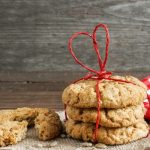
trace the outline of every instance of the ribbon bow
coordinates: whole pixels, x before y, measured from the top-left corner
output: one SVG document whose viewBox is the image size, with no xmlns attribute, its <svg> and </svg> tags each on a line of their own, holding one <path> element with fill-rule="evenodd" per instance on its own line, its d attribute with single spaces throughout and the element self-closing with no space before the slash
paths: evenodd
<svg viewBox="0 0 150 150">
<path fill-rule="evenodd" d="M 74 82 L 76 82 L 81 80 L 85 80 L 92 79 L 97 81 L 96 86 L 97 103 L 98 103 L 97 110 L 97 116 L 96 121 L 95 130 L 93 134 L 93 138 L 94 142 L 97 142 L 97 133 L 99 124 L 100 116 L 100 108 L 101 100 L 100 102 L 101 96 L 101 94 L 99 90 L 99 86 L 100 82 L 104 79 L 106 80 L 110 80 L 118 82 L 126 83 L 130 83 L 135 85 L 136 84 L 129 81 L 118 79 L 111 78 L 112 72 L 107 72 L 105 68 L 107 63 L 109 48 L 110 41 L 109 30 L 107 26 L 108 25 L 102 24 L 98 24 L 94 29 L 92 34 L 91 34 L 87 32 L 79 32 L 75 33 L 69 38 L 68 47 L 69 51 L 74 59 L 76 63 L 77 63 L 83 67 L 85 69 L 89 71 L 89 73 L 85 76 Z M 79 60 L 76 56 L 74 52 L 74 50 L 72 46 L 73 40 L 79 36 L 79 35 L 83 35 L 87 36 L 91 39 L 92 39 L 94 51 L 95 51 L 97 58 L 100 70 L 95 70 L 86 65 Z M 96 38 L 97 31 L 100 27 L 104 29 L 106 33 L 106 37 L 105 42 L 106 43 L 105 50 L 105 56 L 103 61 L 101 57 L 97 42 L 97 36 Z M 66 121 L 67 119 L 67 115 L 65 111 Z"/>
</svg>

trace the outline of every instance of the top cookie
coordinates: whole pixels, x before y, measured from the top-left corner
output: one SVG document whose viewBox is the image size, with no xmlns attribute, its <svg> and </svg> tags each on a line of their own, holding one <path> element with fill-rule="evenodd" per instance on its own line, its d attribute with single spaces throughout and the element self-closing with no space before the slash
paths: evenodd
<svg viewBox="0 0 150 150">
<path fill-rule="evenodd" d="M 125 80 L 133 83 L 127 83 L 119 82 L 115 81 L 103 80 L 99 83 L 99 88 L 101 96 L 101 108 L 122 108 L 124 107 L 137 105 L 141 103 L 146 97 L 147 88 L 146 87 L 141 81 L 134 77 L 130 76 L 124 76 L 126 77 L 120 76 L 112 76 L 112 78 Z M 78 82 L 70 85 L 65 89 L 62 95 L 62 99 L 65 104 L 76 107 L 83 108 L 88 108 L 97 107 L 97 100 L 95 88 L 96 84 L 96 80 L 82 80 Z"/>
</svg>

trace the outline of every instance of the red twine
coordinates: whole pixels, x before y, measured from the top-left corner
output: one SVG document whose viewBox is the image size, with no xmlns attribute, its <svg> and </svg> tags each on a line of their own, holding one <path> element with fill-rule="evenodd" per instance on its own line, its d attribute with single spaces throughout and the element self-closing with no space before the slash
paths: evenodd
<svg viewBox="0 0 150 150">
<path fill-rule="evenodd" d="M 144 102 L 144 107 L 146 108 L 145 119 L 150 120 L 150 76 L 149 76 L 145 78 L 141 81 L 147 86 L 147 98 Z"/>
<path fill-rule="evenodd" d="M 109 31 L 107 25 L 103 24 L 98 24 L 94 29 L 92 35 L 87 32 L 79 32 L 75 33 L 70 37 L 68 45 L 68 48 L 70 52 L 76 63 L 77 63 L 83 67 L 85 69 L 89 71 L 89 73 L 84 77 L 74 82 L 76 82 L 81 80 L 85 80 L 92 79 L 97 81 L 96 86 L 97 102 L 98 103 L 97 110 L 97 116 L 96 121 L 95 130 L 93 134 L 93 141 L 96 142 L 97 142 L 97 133 L 99 125 L 100 117 L 100 107 L 101 103 L 100 98 L 101 100 L 101 94 L 99 90 L 99 85 L 100 83 L 103 79 L 108 80 L 125 83 L 130 83 L 135 85 L 135 83 L 132 83 L 132 82 L 119 79 L 115 79 L 110 77 L 112 74 L 111 72 L 107 72 L 105 69 L 107 62 L 108 56 L 108 52 L 110 41 Z M 100 69 L 101 70 L 95 70 L 84 64 L 77 58 L 74 52 L 72 45 L 74 39 L 79 35 L 83 35 L 87 36 L 91 39 L 92 39 L 94 49 L 96 53 L 98 62 Z M 97 31 L 100 27 L 104 29 L 106 33 L 106 37 L 105 42 L 106 43 L 105 50 L 105 56 L 104 60 L 102 60 L 98 46 L 97 42 L 97 38 L 96 35 Z M 67 115 L 65 110 L 65 115 L 67 121 Z"/>
</svg>

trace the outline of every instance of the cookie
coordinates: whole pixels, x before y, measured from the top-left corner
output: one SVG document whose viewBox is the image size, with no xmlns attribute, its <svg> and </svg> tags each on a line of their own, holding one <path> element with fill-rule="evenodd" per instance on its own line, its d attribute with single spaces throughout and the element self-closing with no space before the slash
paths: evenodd
<svg viewBox="0 0 150 150">
<path fill-rule="evenodd" d="M 126 127 L 132 125 L 136 123 L 144 118 L 145 109 L 144 109 L 143 105 L 139 105 L 137 106 L 131 106 L 126 108 L 118 109 L 101 109 L 100 112 L 100 119 L 99 123 L 101 126 L 108 127 Z M 90 123 L 94 123 L 96 122 L 97 114 L 97 110 L 93 108 L 85 109 L 77 108 L 69 106 L 67 106 L 66 109 L 66 111 L 68 115 L 68 117 L 75 121 L 80 121 Z"/>
<path fill-rule="evenodd" d="M 18 108 L 14 110 L 14 120 L 19 121 L 27 120 L 25 121 L 27 121 L 29 126 L 35 125 L 34 124 L 34 122 L 35 118 L 39 115 L 37 114 L 46 113 L 50 111 L 46 108 L 36 108 L 22 107 L 23 108 Z"/>
<path fill-rule="evenodd" d="M 20 122 L 16 121 L 6 121 L 2 123 L 0 123 L 0 145 L 1 147 L 4 146 L 15 144 L 19 142 L 20 141 L 25 138 L 27 130 L 27 124 L 29 124 L 25 121 Z"/>
<path fill-rule="evenodd" d="M 146 122 L 142 121 L 143 122 L 138 122 L 138 123 L 132 126 L 119 128 L 110 128 L 100 127 L 98 128 L 97 137 L 97 141 L 100 143 L 102 143 L 110 145 L 123 144 L 140 139 L 147 136 L 148 132 L 149 132 L 149 128 Z M 66 123 L 66 130 L 67 134 L 73 138 L 78 139 L 80 139 L 84 141 L 92 141 L 93 143 L 93 132 L 95 128 L 95 125 L 93 124 L 88 123 L 76 122 L 72 120 L 68 120 Z"/>
<path fill-rule="evenodd" d="M 33 109 L 37 111 L 37 114 L 46 113 L 50 112 L 49 111 L 49 109 L 47 108 L 35 108 Z"/>
<path fill-rule="evenodd" d="M 22 108 L 18 108 L 14 110 L 14 120 L 17 121 L 21 121 L 26 120 L 27 121 L 29 126 L 35 125 L 34 124 L 34 120 L 38 114 L 37 110 L 33 108 L 23 107 Z"/>
<path fill-rule="evenodd" d="M 10 120 L 14 120 L 14 110 L 0 110 L 0 123 L 6 121 Z"/>
<path fill-rule="evenodd" d="M 112 76 L 112 78 L 125 80 L 136 84 L 136 85 L 129 83 L 125 83 L 113 81 L 103 80 L 99 83 L 99 89 L 101 97 L 101 108 L 120 108 L 141 104 L 146 97 L 147 96 L 146 91 L 147 93 L 146 86 L 141 81 L 131 76 L 127 76 L 123 77 L 119 76 Z M 65 104 L 68 105 L 81 108 L 90 108 L 97 107 L 97 96 L 95 88 L 96 84 L 96 80 L 83 80 L 76 83 L 69 85 L 64 91 L 62 95 L 62 99 Z"/>
<path fill-rule="evenodd" d="M 50 140 L 60 135 L 62 129 L 62 125 L 59 117 L 58 114 L 53 111 L 49 111 L 48 113 L 40 113 L 35 120 L 35 125 L 36 131 L 38 135 L 39 139 L 44 141 L 46 140 Z"/>
</svg>

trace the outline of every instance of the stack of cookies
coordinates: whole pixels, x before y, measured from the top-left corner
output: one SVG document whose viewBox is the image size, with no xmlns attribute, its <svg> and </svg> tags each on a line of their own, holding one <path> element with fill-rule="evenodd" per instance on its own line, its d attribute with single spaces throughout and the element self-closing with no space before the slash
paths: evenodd
<svg viewBox="0 0 150 150">
<path fill-rule="evenodd" d="M 99 127 L 97 131 L 97 141 L 100 143 L 109 144 L 107 145 L 123 144 L 140 139 L 147 136 L 149 129 L 147 124 L 144 120 L 144 113 L 145 111 L 143 105 L 143 101 L 146 97 L 146 86 L 140 81 L 136 78 L 131 76 L 124 76 L 126 77 L 118 76 L 112 76 L 111 78 L 119 79 L 129 81 L 135 84 L 115 81 L 102 80 L 99 85 L 99 89 L 101 96 L 101 105 L 100 114 Z M 66 106 L 66 112 L 68 116 L 68 120 L 66 122 L 66 130 L 67 134 L 76 139 L 80 139 L 84 141 L 90 141 L 94 142 L 93 133 L 95 129 L 95 125 L 97 116 L 97 98 L 95 86 L 97 81 L 90 79 L 88 80 L 82 80 L 68 86 L 64 91 L 62 97 L 63 102 Z"/>
</svg>

